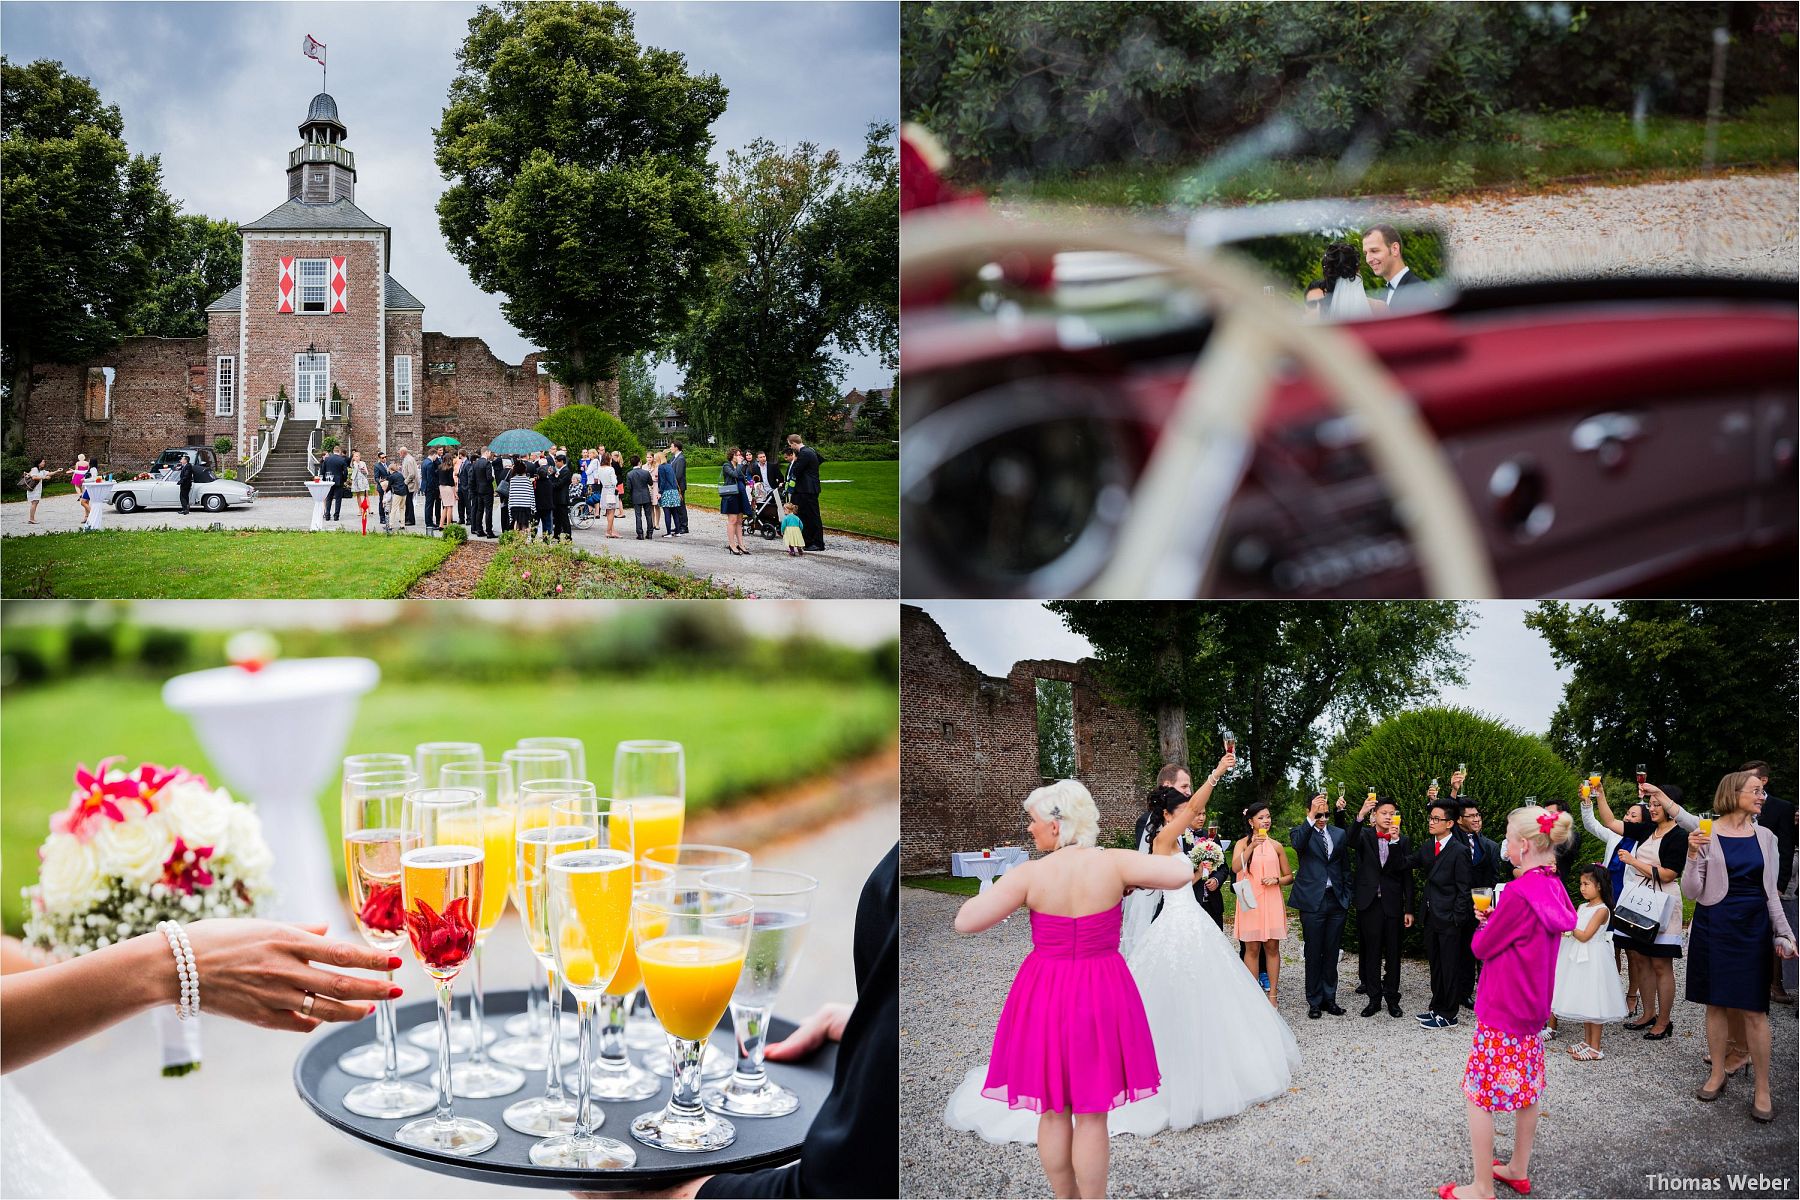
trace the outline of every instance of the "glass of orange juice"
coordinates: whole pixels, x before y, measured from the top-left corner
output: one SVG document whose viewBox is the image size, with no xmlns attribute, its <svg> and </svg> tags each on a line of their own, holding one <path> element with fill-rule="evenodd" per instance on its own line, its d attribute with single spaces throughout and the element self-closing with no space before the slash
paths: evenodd
<svg viewBox="0 0 1800 1200">
<path fill-rule="evenodd" d="M 681 742 L 662 740 L 628 740 L 618 743 L 614 755 L 612 797 L 633 803 L 639 861 L 648 849 L 680 843 L 685 823 L 685 750 Z M 633 995 L 628 1010 L 626 1041 L 632 1049 L 661 1051 L 665 1043 L 664 1033 L 651 1015 L 641 986 Z M 640 870 L 637 883 L 645 882 Z"/>
<path fill-rule="evenodd" d="M 1477 912 L 1486 912 L 1491 908 L 1493 897 L 1493 888 L 1477 888 L 1472 890 L 1473 906 Z"/>
<path fill-rule="evenodd" d="M 661 1111 L 640 1114 L 631 1124 L 632 1136 L 646 1145 L 677 1152 L 701 1152 L 722 1149 L 736 1141 L 736 1129 L 728 1119 L 707 1110 L 700 1101 L 702 1052 L 737 989 L 754 923 L 755 902 L 745 894 L 716 887 L 684 883 L 644 885 L 635 891 L 632 903 L 632 932 L 644 985 L 651 1003 L 667 1034 L 675 1071 L 672 1097 Z"/>
<path fill-rule="evenodd" d="M 626 1143 L 594 1133 L 604 1117 L 597 1115 L 590 1089 L 595 1008 L 618 970 L 630 933 L 635 860 L 630 808 L 600 797 L 583 797 L 553 801 L 551 808 L 552 828 L 580 830 L 582 848 L 552 853 L 546 864 L 549 942 L 561 981 L 577 999 L 579 1026 L 577 1116 L 574 1130 L 549 1136 L 531 1146 L 530 1157 L 534 1165 L 592 1170 L 623 1170 L 636 1164 L 636 1152 Z"/>
<path fill-rule="evenodd" d="M 747 852 L 726 846 L 684 843 L 676 845 L 652 848 L 639 854 L 639 883 L 659 883 L 685 886 L 700 883 L 703 877 L 717 887 L 731 887 L 731 880 L 746 880 L 752 868 L 752 858 Z M 702 1074 L 706 1080 L 723 1078 L 733 1072 L 733 1056 L 708 1043 L 703 1057 Z M 674 1068 L 666 1046 L 666 1035 L 665 1044 L 644 1051 L 642 1057 L 643 1068 L 663 1078 L 672 1077 Z"/>
<path fill-rule="evenodd" d="M 1588 782 L 1590 789 L 1597 790 L 1602 787 L 1603 779 L 1601 772 L 1592 772 L 1588 777 Z"/>
<path fill-rule="evenodd" d="M 1711 836 L 1713 828 L 1714 814 L 1709 812 L 1701 815 L 1698 819 L 1698 832 Z"/>
<path fill-rule="evenodd" d="M 549 1045 L 545 1026 L 547 999 L 538 972 L 532 972 L 525 1011 L 507 1018 L 502 1028 L 510 1037 L 493 1047 L 491 1057 L 529 1071 L 543 1070 Z M 585 746 L 581 739 L 568 737 L 526 737 L 518 740 L 515 749 L 560 751 L 568 755 L 568 769 L 557 768 L 551 759 L 544 774 L 531 762 L 522 767 L 516 755 L 513 761 L 515 786 L 534 779 L 561 778 L 584 780 L 589 778 L 586 767 Z M 572 1040 L 576 1033 L 572 1018 L 565 1017 L 562 1035 Z M 513 901 L 516 910 L 523 912 L 515 889 Z"/>
</svg>

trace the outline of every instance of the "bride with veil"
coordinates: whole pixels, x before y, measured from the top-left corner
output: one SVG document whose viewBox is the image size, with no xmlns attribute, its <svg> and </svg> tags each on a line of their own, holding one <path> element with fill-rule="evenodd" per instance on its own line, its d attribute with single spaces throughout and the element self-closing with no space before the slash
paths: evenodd
<svg viewBox="0 0 1800 1200">
<path fill-rule="evenodd" d="M 1145 1008 L 1162 1077 L 1160 1090 L 1154 1096 L 1115 1108 L 1109 1113 L 1108 1133 L 1144 1136 L 1225 1118 L 1284 1093 L 1301 1061 L 1294 1036 L 1243 964 L 1231 941 L 1198 902 L 1191 887 L 1165 892 L 1138 892 L 1127 898 L 1126 922 L 1141 924 L 1129 950 L 1120 942 Z M 986 1098 L 981 1090 L 987 1069 L 985 1063 L 969 1072 L 948 1101 L 944 1119 L 952 1128 L 973 1131 L 991 1143 L 1035 1142 L 1038 1114 Z M 1157 855 L 1182 855 L 1181 835 L 1204 814 L 1209 785 L 1190 797 L 1166 786 L 1149 797 L 1150 819 L 1138 848 Z M 1217 775 L 1232 765 L 1228 755 Z"/>
<path fill-rule="evenodd" d="M 1326 292 L 1325 316 L 1335 322 L 1365 320 L 1373 316 L 1378 302 L 1371 302 L 1365 294 L 1361 280 L 1361 259 L 1356 249 L 1348 244 L 1340 242 L 1329 245 L 1324 252 L 1321 262 L 1322 276 Z"/>
</svg>

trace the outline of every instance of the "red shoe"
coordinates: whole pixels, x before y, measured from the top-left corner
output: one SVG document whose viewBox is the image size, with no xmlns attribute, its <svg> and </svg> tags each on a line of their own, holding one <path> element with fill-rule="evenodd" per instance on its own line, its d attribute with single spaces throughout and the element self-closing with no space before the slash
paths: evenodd
<svg viewBox="0 0 1800 1200">
<path fill-rule="evenodd" d="M 1510 1179 L 1499 1175 L 1496 1173 L 1492 1176 L 1496 1183 L 1507 1186 L 1520 1196 L 1526 1196 L 1530 1195 L 1532 1188 L 1529 1178 Z M 1501 1160 L 1494 1160 L 1494 1167 L 1502 1165 Z"/>
<path fill-rule="evenodd" d="M 1454 1192 L 1458 1184 L 1453 1182 L 1441 1185 L 1437 1190 L 1437 1195 L 1440 1200 L 1455 1200 Z"/>
</svg>

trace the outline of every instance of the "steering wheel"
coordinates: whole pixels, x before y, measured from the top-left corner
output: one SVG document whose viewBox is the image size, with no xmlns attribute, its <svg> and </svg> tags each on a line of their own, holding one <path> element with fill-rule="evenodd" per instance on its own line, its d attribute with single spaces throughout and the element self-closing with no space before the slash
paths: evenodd
<svg viewBox="0 0 1800 1200">
<path fill-rule="evenodd" d="M 1155 264 L 1208 297 L 1217 316 L 1207 344 L 1188 375 L 1179 401 L 1131 495 L 1130 510 L 1109 559 L 1081 594 L 1099 598 L 1191 598 L 1205 593 L 1212 576 L 1227 507 L 1245 476 L 1276 371 L 1286 355 L 1297 361 L 1343 412 L 1359 420 L 1371 462 L 1413 544 L 1430 595 L 1482 599 L 1498 592 L 1475 513 L 1440 448 L 1394 380 L 1361 341 L 1330 325 L 1302 324 L 1297 309 L 1263 290 L 1265 281 L 1253 265 L 1231 254 L 1192 258 L 1180 246 L 1135 231 L 1039 219 L 1024 221 L 964 210 L 908 214 L 901 239 L 901 286 L 957 271 L 969 271 L 1010 256 L 1086 250 L 1126 254 Z M 1019 418 L 989 416 L 974 433 L 946 429 L 953 407 L 926 417 L 907 430 L 922 453 L 909 467 L 910 444 L 902 453 L 903 496 L 976 439 L 991 437 Z"/>
</svg>

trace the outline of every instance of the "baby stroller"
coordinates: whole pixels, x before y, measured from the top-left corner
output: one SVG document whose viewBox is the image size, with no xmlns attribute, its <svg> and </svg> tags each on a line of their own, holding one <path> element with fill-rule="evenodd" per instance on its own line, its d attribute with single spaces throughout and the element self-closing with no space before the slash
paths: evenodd
<svg viewBox="0 0 1800 1200">
<path fill-rule="evenodd" d="M 746 533 L 757 534 L 768 540 L 779 540 L 781 536 L 782 507 L 777 492 L 758 480 L 754 480 L 750 488 L 749 509 L 745 523 Z"/>
</svg>

